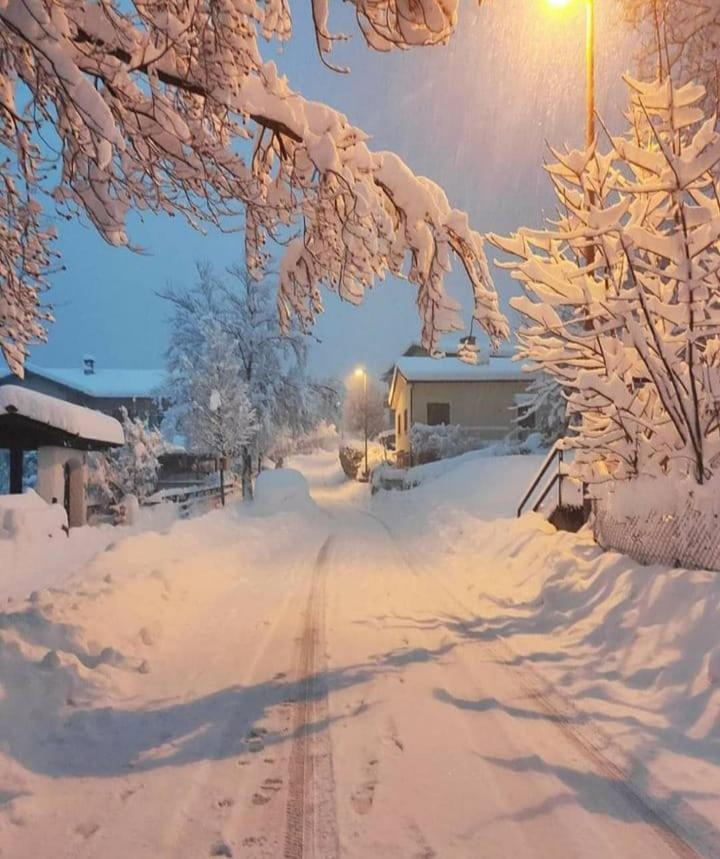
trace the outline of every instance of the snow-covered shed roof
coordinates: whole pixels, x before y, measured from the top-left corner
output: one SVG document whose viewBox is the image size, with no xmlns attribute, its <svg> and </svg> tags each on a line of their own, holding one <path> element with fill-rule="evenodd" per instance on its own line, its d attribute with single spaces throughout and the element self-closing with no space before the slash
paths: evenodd
<svg viewBox="0 0 720 859">
<path fill-rule="evenodd" d="M 83 367 L 65 368 L 45 368 L 28 362 L 25 369 L 34 374 L 71 388 L 92 397 L 147 398 L 159 396 L 160 390 L 166 383 L 166 372 L 162 369 L 127 369 L 99 368 L 95 365 L 94 372 L 86 373 Z"/>
<path fill-rule="evenodd" d="M 392 401 L 398 374 L 409 382 L 478 382 L 501 381 L 529 381 L 533 375 L 523 371 L 523 364 L 514 360 L 511 356 L 491 355 L 484 363 L 469 364 L 454 357 L 437 358 L 418 356 L 400 357 L 396 363 L 389 393 L 389 401 Z"/>
<path fill-rule="evenodd" d="M 38 443 L 54 443 L 72 447 L 75 440 L 81 448 L 122 445 L 125 441 L 122 426 L 117 420 L 99 412 L 80 406 L 19 386 L 7 385 L 0 387 L 0 441 L 12 432 L 20 436 L 25 435 L 30 447 Z"/>
</svg>

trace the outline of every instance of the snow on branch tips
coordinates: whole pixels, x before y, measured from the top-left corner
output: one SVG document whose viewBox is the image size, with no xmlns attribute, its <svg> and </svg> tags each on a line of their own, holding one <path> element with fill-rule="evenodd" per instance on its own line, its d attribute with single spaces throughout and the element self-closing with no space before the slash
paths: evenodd
<svg viewBox="0 0 720 859">
<path fill-rule="evenodd" d="M 706 118 L 698 105 L 703 103 L 705 89 L 696 85 L 674 86 L 668 79 L 648 85 L 629 79 L 629 134 L 613 138 L 606 154 L 595 145 L 583 151 L 553 152 L 557 161 L 546 167 L 558 200 L 558 215 L 545 230 L 521 229 L 513 237 L 490 236 L 491 243 L 514 258 L 498 264 L 510 269 L 525 294 L 510 301 L 525 319 L 519 335 L 522 355 L 560 384 L 567 399 L 572 445 L 579 450 L 575 462 L 587 480 L 628 479 L 641 475 L 678 474 L 703 484 L 720 466 L 720 140 L 713 115 Z"/>
<path fill-rule="evenodd" d="M 480 237 L 431 180 L 414 175 L 395 154 L 370 151 L 366 135 L 339 112 L 295 94 L 273 63 L 262 60 L 257 37 L 282 41 L 291 37 L 290 7 L 279 0 L 173 0 L 160 4 L 140 0 L 119 4 L 97 0 L 1 0 L 0 17 L 0 161 L 8 160 L 0 182 L 0 347 L 15 371 L 21 371 L 26 344 L 43 337 L 48 315 L 40 309 L 38 297 L 52 262 L 51 232 L 41 226 L 42 197 L 66 216 L 84 215 L 108 243 L 127 247 L 126 219 L 132 210 L 183 216 L 194 228 L 209 224 L 230 227 L 243 217 L 247 265 L 256 277 L 268 268 L 272 254 L 268 244 L 277 238 L 282 251 L 278 304 L 286 328 L 294 316 L 307 328 L 322 309 L 322 286 L 357 304 L 369 288 L 390 273 L 406 278 L 417 287 L 424 343 L 434 349 L 439 333 L 461 327 L 458 305 L 446 295 L 444 281 L 454 256 L 467 274 L 474 296 L 474 317 L 494 341 L 506 335 Z M 456 23 L 457 1 L 354 0 L 359 23 L 368 44 L 379 49 L 431 44 L 447 39 Z M 327 54 L 335 37 L 327 29 L 327 0 L 313 0 L 314 21 L 320 53 Z"/>
</svg>

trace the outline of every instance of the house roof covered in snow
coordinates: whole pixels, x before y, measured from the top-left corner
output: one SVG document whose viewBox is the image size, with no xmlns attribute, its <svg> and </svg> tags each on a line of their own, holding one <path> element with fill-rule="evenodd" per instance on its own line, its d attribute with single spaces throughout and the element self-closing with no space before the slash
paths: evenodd
<svg viewBox="0 0 720 859">
<path fill-rule="evenodd" d="M 44 445 L 54 445 L 87 449 L 97 449 L 125 444 L 124 433 L 121 424 L 115 419 L 99 412 L 80 406 L 19 386 L 5 385 L 0 388 L 0 447 L 20 446 L 29 449 Z"/>
<path fill-rule="evenodd" d="M 529 381 L 533 375 L 522 370 L 523 364 L 514 360 L 511 356 L 502 356 L 492 355 L 483 363 L 469 364 L 454 357 L 437 358 L 418 356 L 400 357 L 396 363 L 389 393 L 389 401 L 392 401 L 398 374 L 409 382 L 480 382 L 503 381 Z"/>
<path fill-rule="evenodd" d="M 166 372 L 162 369 L 130 369 L 98 368 L 93 362 L 93 372 L 88 372 L 81 366 L 70 368 L 51 368 L 41 367 L 30 362 L 26 363 L 26 371 L 81 392 L 87 396 L 101 398 L 150 398 L 159 396 L 162 388 L 166 382 Z"/>
</svg>

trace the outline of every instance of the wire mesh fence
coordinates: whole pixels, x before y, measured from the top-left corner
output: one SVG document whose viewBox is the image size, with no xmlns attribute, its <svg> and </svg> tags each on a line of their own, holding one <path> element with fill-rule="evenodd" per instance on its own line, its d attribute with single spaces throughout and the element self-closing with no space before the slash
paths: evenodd
<svg viewBox="0 0 720 859">
<path fill-rule="evenodd" d="M 627 554 L 643 564 L 660 564 L 686 568 L 720 570 L 720 517 L 715 513 L 698 510 L 689 502 L 681 512 L 669 514 L 651 510 L 643 514 L 618 518 L 605 509 L 601 501 L 596 500 L 593 504 L 593 525 L 595 539 L 602 548 Z"/>
</svg>

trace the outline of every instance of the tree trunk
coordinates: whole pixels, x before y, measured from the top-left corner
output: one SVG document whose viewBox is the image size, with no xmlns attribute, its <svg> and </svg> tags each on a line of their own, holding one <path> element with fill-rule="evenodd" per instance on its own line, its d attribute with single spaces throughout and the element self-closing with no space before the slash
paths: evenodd
<svg viewBox="0 0 720 859">
<path fill-rule="evenodd" d="M 224 508 L 226 502 L 225 493 L 224 468 L 220 468 L 220 491 L 221 503 Z"/>
<path fill-rule="evenodd" d="M 242 494 L 244 500 L 252 500 L 253 495 L 252 476 L 252 457 L 248 448 L 244 447 L 242 451 Z"/>
</svg>

